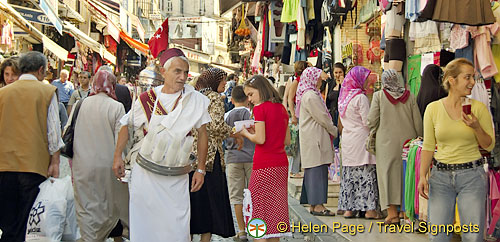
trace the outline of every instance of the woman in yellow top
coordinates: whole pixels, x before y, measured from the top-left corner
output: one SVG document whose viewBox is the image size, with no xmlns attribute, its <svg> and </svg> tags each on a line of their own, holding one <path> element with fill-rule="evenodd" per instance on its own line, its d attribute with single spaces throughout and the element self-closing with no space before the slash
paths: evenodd
<svg viewBox="0 0 500 242">
<path fill-rule="evenodd" d="M 454 60 L 447 65 L 444 72 L 443 85 L 448 92 L 448 96 L 432 103 L 427 108 L 424 115 L 424 142 L 421 157 L 420 179 L 418 186 L 418 191 L 424 198 L 429 199 L 429 221 L 431 225 L 453 225 L 455 210 L 455 205 L 457 201 L 462 231 L 462 241 L 483 241 L 483 234 L 485 227 L 485 209 L 487 190 L 487 182 L 479 147 L 491 151 L 494 145 L 494 133 L 492 125 L 492 117 L 484 104 L 472 99 L 472 112 L 469 116 L 462 111 L 462 99 L 471 94 L 472 89 L 475 83 L 474 76 L 474 67 L 468 60 L 461 58 Z M 442 229 L 436 233 L 429 233 L 431 241 L 450 241 L 452 233 Z M 426 176 L 432 161 L 433 166 L 428 181 Z M 465 231 L 464 226 L 473 226 Z M 437 153 L 434 152 L 437 144 Z"/>
</svg>

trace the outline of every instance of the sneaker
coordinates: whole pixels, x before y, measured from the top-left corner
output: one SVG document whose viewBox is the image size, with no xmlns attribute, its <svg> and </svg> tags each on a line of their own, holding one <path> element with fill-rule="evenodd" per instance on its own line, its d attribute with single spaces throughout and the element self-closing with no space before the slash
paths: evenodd
<svg viewBox="0 0 500 242">
<path fill-rule="evenodd" d="M 241 242 L 246 242 L 248 241 L 247 234 L 246 232 L 238 232 L 233 238 L 234 241 Z"/>
</svg>

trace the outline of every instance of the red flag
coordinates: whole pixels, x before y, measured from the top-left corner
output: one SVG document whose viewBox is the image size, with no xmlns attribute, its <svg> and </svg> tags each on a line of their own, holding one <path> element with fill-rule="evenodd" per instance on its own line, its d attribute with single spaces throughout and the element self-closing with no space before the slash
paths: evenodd
<svg viewBox="0 0 500 242">
<path fill-rule="evenodd" d="M 168 48 L 168 31 L 169 33 L 168 24 L 168 18 L 167 18 L 160 27 L 150 39 L 148 43 L 150 51 L 154 58 L 158 56 L 160 52 Z"/>
</svg>

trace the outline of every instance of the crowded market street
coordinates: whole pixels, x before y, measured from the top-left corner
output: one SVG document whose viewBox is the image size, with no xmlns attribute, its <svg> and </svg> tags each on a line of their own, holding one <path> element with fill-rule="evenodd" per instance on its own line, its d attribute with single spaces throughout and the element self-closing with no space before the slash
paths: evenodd
<svg viewBox="0 0 500 242">
<path fill-rule="evenodd" d="M 173 242 L 382 241 L 500 241 L 500 0 L 265 0 L 0 0 L 0 242 L 48 241 Z"/>
</svg>

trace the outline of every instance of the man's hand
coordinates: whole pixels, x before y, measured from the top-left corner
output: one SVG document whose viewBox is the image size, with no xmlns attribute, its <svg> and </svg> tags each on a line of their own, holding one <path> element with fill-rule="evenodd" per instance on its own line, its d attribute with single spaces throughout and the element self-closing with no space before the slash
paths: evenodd
<svg viewBox="0 0 500 242">
<path fill-rule="evenodd" d="M 203 185 L 204 181 L 204 175 L 200 173 L 195 171 L 192 179 L 191 190 L 191 192 L 196 192 L 200 190 Z"/>
<path fill-rule="evenodd" d="M 50 177 L 58 178 L 59 176 L 60 155 L 60 151 L 55 152 L 50 158 L 51 160 L 48 169 L 47 175 Z"/>
<path fill-rule="evenodd" d="M 124 161 L 123 160 L 121 156 L 115 156 L 112 169 L 113 169 L 115 175 L 118 179 L 124 177 L 125 175 Z"/>
</svg>

